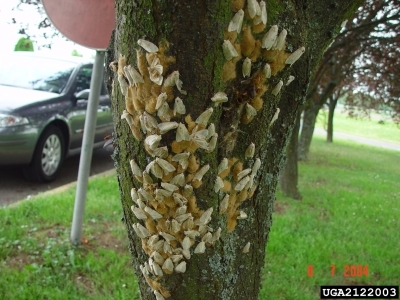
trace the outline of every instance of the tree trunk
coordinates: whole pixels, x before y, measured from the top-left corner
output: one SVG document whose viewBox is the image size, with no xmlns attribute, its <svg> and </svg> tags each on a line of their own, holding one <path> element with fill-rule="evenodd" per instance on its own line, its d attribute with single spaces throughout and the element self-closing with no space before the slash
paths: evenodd
<svg viewBox="0 0 400 300">
<path fill-rule="evenodd" d="M 286 149 L 286 161 L 284 166 L 281 172 L 280 179 L 280 184 L 282 192 L 287 196 L 292 198 L 296 200 L 301 200 L 302 197 L 298 189 L 298 138 L 300 126 L 301 112 L 300 109 L 293 128 L 288 145 Z"/>
<path fill-rule="evenodd" d="M 361 1 L 337 1 L 338 5 L 329 5 L 330 1 L 292 2 L 289 6 L 279 1 L 268 1 L 268 19 L 271 24 L 284 24 L 290 34 L 286 46 L 290 51 L 260 49 L 261 41 L 266 31 L 262 23 L 254 27 L 246 9 L 243 27 L 237 40 L 235 32 L 224 32 L 236 11 L 244 5 L 244 1 L 201 0 L 197 1 L 186 0 L 156 1 L 152 0 L 132 1 L 116 0 L 116 35 L 108 53 L 108 64 L 114 59 L 119 61 L 111 65 L 119 75 L 108 73 L 106 78 L 113 80 L 112 99 L 115 127 L 114 156 L 119 182 L 121 198 L 135 272 L 137 276 L 142 299 L 164 299 L 258 299 L 267 238 L 272 222 L 271 217 L 276 188 L 287 142 L 300 106 L 304 103 L 309 77 L 324 49 L 345 17 L 357 8 Z M 231 40 L 239 55 L 227 61 L 222 50 L 223 40 Z M 285 65 L 286 57 L 302 46 L 306 46 L 306 53 L 292 66 Z M 144 46 L 147 50 L 156 52 L 147 54 L 138 44 L 139 38 L 153 42 L 158 48 Z M 177 97 L 181 98 L 187 111 L 174 114 L 173 109 Z M 285 84 L 279 93 L 277 86 L 281 80 L 286 82 L 291 73 L 297 77 L 288 89 Z M 225 92 L 228 100 L 219 94 L 215 98 L 226 102 L 218 105 L 209 100 L 218 92 Z M 175 155 L 189 152 L 188 166 Z M 272 75 L 269 79 L 263 70 L 267 61 L 271 67 Z M 139 70 L 139 75 L 123 67 L 125 63 Z M 169 259 L 175 259 L 173 274 L 169 274 Z M 165 123 L 170 119 L 181 124 L 177 130 L 175 125 Z M 152 117 L 162 126 L 150 125 Z M 172 125 L 172 129 L 164 134 L 165 125 Z M 201 235 L 191 237 L 190 228 Z M 179 77 L 168 77 L 175 71 L 179 71 Z M 211 115 L 209 121 L 203 113 L 207 110 Z M 245 73 L 250 69 L 250 76 L 243 79 Z M 252 61 L 250 68 L 246 58 L 250 57 Z M 223 167 L 226 157 L 228 162 L 227 168 Z M 201 179 L 200 169 L 206 171 Z M 252 155 L 252 142 L 256 149 Z M 185 209 L 188 215 L 180 216 Z M 131 81 L 127 89 L 127 78 Z M 181 175 L 185 182 L 178 180 Z"/>
<path fill-rule="evenodd" d="M 334 113 L 338 100 L 338 98 L 330 97 L 329 100 L 328 105 L 329 109 L 328 113 L 328 117 L 327 136 L 327 141 L 328 143 L 332 143 L 333 141 L 333 123 Z"/>
</svg>

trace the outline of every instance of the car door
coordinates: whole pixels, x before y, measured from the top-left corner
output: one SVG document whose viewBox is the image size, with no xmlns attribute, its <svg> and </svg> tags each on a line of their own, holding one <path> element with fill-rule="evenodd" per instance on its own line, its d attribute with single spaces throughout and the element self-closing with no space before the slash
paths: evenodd
<svg viewBox="0 0 400 300">
<path fill-rule="evenodd" d="M 87 98 L 74 99 L 75 102 L 72 109 L 68 115 L 71 133 L 70 148 L 73 149 L 81 147 L 86 114 L 88 102 Z M 97 118 L 94 142 L 96 143 L 101 142 L 106 134 L 111 134 L 113 126 L 110 106 L 111 106 L 110 100 L 107 94 L 103 83 L 100 95 L 99 103 L 97 111 Z M 83 65 L 76 76 L 76 83 L 74 93 L 76 95 L 80 92 L 90 89 L 90 85 L 93 65 Z"/>
</svg>

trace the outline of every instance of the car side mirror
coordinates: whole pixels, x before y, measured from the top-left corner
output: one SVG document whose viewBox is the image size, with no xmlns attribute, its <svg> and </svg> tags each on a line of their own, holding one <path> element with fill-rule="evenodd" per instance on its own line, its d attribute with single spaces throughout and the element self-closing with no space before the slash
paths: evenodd
<svg viewBox="0 0 400 300">
<path fill-rule="evenodd" d="M 89 98 L 90 89 L 87 89 L 83 90 L 75 94 L 75 98 L 78 100 L 82 99 L 86 100 L 90 99 Z"/>
</svg>

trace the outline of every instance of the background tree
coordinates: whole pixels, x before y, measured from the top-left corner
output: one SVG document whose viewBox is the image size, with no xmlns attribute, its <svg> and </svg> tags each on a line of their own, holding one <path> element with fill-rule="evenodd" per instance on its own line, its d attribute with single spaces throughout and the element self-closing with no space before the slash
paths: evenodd
<svg viewBox="0 0 400 300">
<path fill-rule="evenodd" d="M 271 225 L 271 217 L 279 172 L 285 158 L 285 149 L 298 112 L 304 102 L 310 76 L 344 19 L 349 18 L 362 1 L 268 1 L 268 26 L 262 13 L 264 2 L 236 0 L 232 1 L 205 0 L 201 1 L 178 0 L 165 2 L 149 1 L 124 1 L 116 0 L 116 30 L 107 55 L 108 61 L 119 60 L 111 64 L 116 73 L 107 73 L 108 87 L 112 86 L 112 98 L 115 126 L 115 158 L 122 203 L 134 265 L 143 299 L 162 299 L 169 296 L 173 299 L 258 299 L 261 270 L 264 263 L 266 241 Z M 303 56 L 291 66 L 295 60 L 291 53 L 301 54 L 303 45 L 306 49 Z M 290 74 L 296 79 L 287 86 Z M 282 43 L 285 32 L 283 28 L 287 30 L 287 41 Z M 274 39 L 279 31 L 280 37 L 275 45 Z M 243 27 L 238 25 L 243 15 Z"/>
</svg>

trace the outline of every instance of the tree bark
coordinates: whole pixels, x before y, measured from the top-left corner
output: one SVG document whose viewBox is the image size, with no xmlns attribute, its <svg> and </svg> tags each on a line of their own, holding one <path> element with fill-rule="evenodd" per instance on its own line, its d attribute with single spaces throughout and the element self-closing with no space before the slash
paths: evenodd
<svg viewBox="0 0 400 300">
<path fill-rule="evenodd" d="M 296 121 L 292 131 L 288 145 L 286 149 L 286 161 L 284 166 L 281 172 L 280 179 L 280 184 L 282 192 L 287 196 L 292 198 L 296 200 L 301 200 L 302 198 L 301 194 L 298 189 L 298 138 L 300 126 L 301 112 L 300 110 L 296 119 Z"/>
<path fill-rule="evenodd" d="M 246 9 L 245 20 L 238 41 L 233 33 L 224 33 L 235 13 L 245 1 L 204 0 L 200 1 L 182 0 L 161 1 L 149 0 L 134 1 L 116 0 L 116 36 L 110 47 L 107 64 L 119 59 L 118 64 L 113 64 L 120 76 L 108 73 L 106 78 L 113 78 L 112 101 L 115 126 L 114 156 L 118 177 L 121 199 L 135 271 L 137 276 L 142 299 L 154 299 L 154 294 L 175 300 L 186 299 L 258 299 L 266 243 L 272 222 L 271 217 L 276 188 L 287 142 L 300 107 L 304 103 L 309 77 L 339 24 L 358 7 L 361 1 L 338 1 L 332 6 L 329 1 L 296 1 L 289 3 L 278 1 L 268 1 L 268 19 L 271 24 L 284 24 L 290 35 L 286 44 L 287 52 L 262 50 L 258 47 L 266 31 L 252 26 Z M 167 248 L 157 250 L 164 260 L 184 252 L 184 229 L 175 232 L 167 225 L 178 220 L 178 201 L 171 197 L 139 202 L 135 193 L 141 189 L 150 194 L 151 199 L 162 189 L 161 182 L 169 182 L 171 175 L 184 174 L 185 184 L 194 188 L 194 194 L 187 197 L 187 210 L 195 222 L 193 230 L 202 231 L 200 225 L 208 222 L 205 232 L 215 232 L 221 227 L 220 239 L 209 241 L 205 233 L 191 240 L 190 259 L 186 257 L 175 265 L 186 262 L 186 272 L 158 275 L 156 266 L 147 271 L 142 268 L 147 263 L 155 264 L 155 247 L 149 240 L 147 233 L 137 233 L 136 224 L 141 224 Z M 154 132 L 161 135 L 160 147 L 167 147 L 168 154 L 165 158 L 176 170 L 165 172 L 159 180 L 148 164 L 158 164 L 153 151 L 145 141 L 146 137 L 138 118 L 150 114 L 160 123 L 165 121 L 154 108 L 156 100 L 163 90 L 167 93 L 171 119 L 187 127 L 192 137 L 200 130 L 211 131 L 210 124 L 214 124 L 218 136 L 215 150 L 195 149 L 196 142 L 178 142 L 175 129 L 162 135 L 157 127 Z M 150 80 L 148 68 L 155 54 L 160 60 L 164 85 L 172 71 L 179 71 L 186 95 L 176 87 L 159 86 Z M 125 55 L 126 64 L 138 69 L 144 80 L 125 89 L 119 85 L 126 81 L 123 66 L 125 61 L 119 55 Z M 221 48 L 225 39 L 231 39 L 239 53 L 238 57 L 227 61 Z M 159 47 L 158 52 L 145 58 L 145 51 L 136 43 L 140 39 L 151 41 Z M 285 65 L 286 57 L 301 46 L 306 46 L 306 53 L 292 66 Z M 171 158 L 183 151 L 190 153 L 190 167 L 184 168 Z M 172 114 L 175 97 L 182 97 L 187 111 L 182 116 Z M 138 220 L 131 209 L 134 199 L 137 206 L 147 207 L 146 220 Z M 242 67 L 246 56 L 252 57 L 251 73 L 249 79 L 243 78 Z M 218 92 L 225 92 L 229 102 L 214 106 L 210 99 Z M 296 80 L 278 93 L 274 89 L 281 80 L 286 82 L 290 74 L 296 75 Z M 137 164 L 133 171 L 148 169 L 152 176 L 133 176 L 130 164 L 132 158 Z M 211 107 L 213 111 L 206 127 L 197 117 Z M 230 161 L 225 175 L 218 171 L 218 167 L 225 157 Z M 203 254 L 194 253 L 193 249 L 199 245 L 201 240 L 205 241 L 206 248 Z M 197 170 L 207 165 L 210 167 L 201 180 L 197 180 Z M 267 79 L 263 69 L 266 62 L 271 63 L 272 77 Z M 125 108 L 133 119 L 130 125 L 120 117 Z M 162 217 L 151 217 L 147 208 L 155 209 Z M 229 198 L 227 211 L 223 213 L 223 200 L 227 194 Z M 222 191 L 215 187 L 219 176 L 223 181 Z M 185 188 L 179 186 L 175 193 L 182 197 Z M 205 213 L 210 207 L 214 209 L 209 220 Z M 172 234 L 175 240 L 168 241 L 164 233 Z M 257 112 L 254 117 L 248 105 L 252 105 Z M 247 243 L 251 245 L 246 254 L 242 252 Z M 255 143 L 255 153 L 251 155 L 251 143 Z M 255 169 L 260 161 L 260 169 L 246 173 L 248 169 Z M 211 147 L 211 138 L 207 137 L 207 147 Z M 169 253 L 168 247 L 174 248 L 175 253 Z M 197 123 L 187 119 L 189 114 Z M 246 175 L 238 175 L 242 169 Z M 244 182 L 238 176 L 244 176 Z"/>
<path fill-rule="evenodd" d="M 335 99 L 332 95 L 329 99 L 328 105 L 329 109 L 328 114 L 327 135 L 327 141 L 328 143 L 332 143 L 333 141 L 333 123 L 334 113 L 338 100 L 338 98 Z"/>
</svg>

